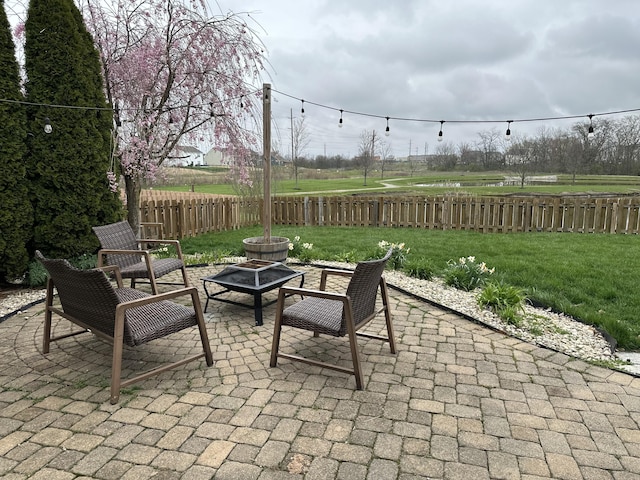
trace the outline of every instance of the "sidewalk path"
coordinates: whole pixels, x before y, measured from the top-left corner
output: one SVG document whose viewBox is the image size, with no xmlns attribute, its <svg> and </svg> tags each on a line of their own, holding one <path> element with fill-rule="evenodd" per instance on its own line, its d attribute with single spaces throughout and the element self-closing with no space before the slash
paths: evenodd
<svg viewBox="0 0 640 480">
<path fill-rule="evenodd" d="M 353 377 L 281 359 L 277 368 L 268 368 L 275 305 L 265 308 L 265 326 L 254 327 L 252 310 L 212 301 L 206 318 L 216 365 L 208 369 L 198 361 L 153 378 L 124 391 L 119 405 L 109 405 L 110 347 L 90 335 L 75 336 L 54 344 L 48 356 L 41 353 L 43 304 L 35 306 L 0 323 L 0 477 L 7 479 L 193 479 L 252 480 L 333 479 L 356 480 L 445 478 L 450 479 L 640 479 L 640 379 L 578 360 L 506 336 L 391 290 L 391 300 L 399 352 L 391 356 L 386 345 L 361 339 L 366 390 L 356 392 Z M 125 374 L 161 362 L 168 355 L 186 355 L 197 346 L 196 329 L 126 351 Z M 309 333 L 284 331 L 282 349 L 303 349 L 349 362 L 349 347 L 345 339 L 313 338 Z M 223 267 L 188 270 L 194 285 L 202 285 L 198 279 Z M 305 285 L 313 288 L 319 284 L 318 269 L 309 269 Z M 57 333 L 69 329 L 65 320 L 56 324 Z M 375 321 L 370 330 L 383 331 L 383 322 Z"/>
</svg>

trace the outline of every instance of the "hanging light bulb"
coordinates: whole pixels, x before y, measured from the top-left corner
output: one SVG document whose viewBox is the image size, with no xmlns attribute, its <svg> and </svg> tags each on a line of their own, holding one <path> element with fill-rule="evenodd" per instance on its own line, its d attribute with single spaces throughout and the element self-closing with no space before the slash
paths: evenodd
<svg viewBox="0 0 640 480">
<path fill-rule="evenodd" d="M 592 122 L 593 114 L 589 114 L 588 117 L 590 121 L 590 124 L 588 130 L 587 139 L 591 139 L 595 136 L 593 124 Z"/>
<path fill-rule="evenodd" d="M 385 132 L 385 136 L 389 136 L 390 135 L 389 120 L 390 117 L 387 116 L 386 119 L 387 123 Z"/>
<path fill-rule="evenodd" d="M 442 132 L 443 124 L 446 122 L 443 120 L 441 120 L 440 123 L 441 124 L 440 129 L 438 135 L 437 141 L 440 142 L 444 141 L 443 140 L 443 130 Z"/>
<path fill-rule="evenodd" d="M 304 101 L 304 99 L 303 98 L 301 101 L 301 115 L 304 119 L 305 116 Z"/>
<path fill-rule="evenodd" d="M 52 132 L 52 126 L 48 117 L 45 117 L 44 122 L 44 132 L 47 134 L 51 134 Z"/>
<path fill-rule="evenodd" d="M 243 109 L 244 107 L 244 95 L 241 95 L 240 100 L 240 108 Z"/>
<path fill-rule="evenodd" d="M 513 121 L 508 121 L 508 124 L 507 129 L 505 133 L 505 139 L 506 141 L 510 141 L 511 140 L 511 136 L 510 123 Z"/>
<path fill-rule="evenodd" d="M 343 126 L 343 111 L 344 110 L 340 109 L 340 114 L 339 125 L 338 123 L 339 128 L 342 128 Z"/>
</svg>

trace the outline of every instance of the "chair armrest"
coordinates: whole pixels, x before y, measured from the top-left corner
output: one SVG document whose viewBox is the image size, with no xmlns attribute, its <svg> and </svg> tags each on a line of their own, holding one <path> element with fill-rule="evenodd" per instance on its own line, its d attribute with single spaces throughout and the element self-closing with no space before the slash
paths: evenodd
<svg viewBox="0 0 640 480">
<path fill-rule="evenodd" d="M 279 295 L 298 295 L 321 298 L 326 299 L 339 301 L 343 301 L 349 298 L 346 294 L 344 294 L 319 290 L 308 289 L 296 287 L 288 287 L 284 286 L 279 288 Z"/>
<path fill-rule="evenodd" d="M 197 287 L 190 287 L 179 289 L 164 293 L 153 295 L 146 297 L 118 304 L 117 309 L 124 310 L 148 304 L 166 300 L 169 300 L 177 297 L 190 295 L 192 298 L 192 302 L 199 302 L 199 297 Z"/>
<path fill-rule="evenodd" d="M 138 244 L 159 244 L 172 245 L 176 248 L 177 257 L 183 261 L 183 257 L 179 240 L 170 240 L 148 239 L 137 239 Z"/>
<path fill-rule="evenodd" d="M 327 278 L 330 275 L 340 276 L 345 277 L 349 277 L 353 275 L 354 271 L 335 269 L 328 268 L 321 271 L 321 278 L 319 290 L 325 291 Z"/>
<path fill-rule="evenodd" d="M 324 275 L 333 274 L 343 276 L 352 276 L 354 272 L 355 271 L 349 270 L 337 269 L 325 268 L 327 269 L 323 269 L 321 273 L 326 274 Z"/>
<path fill-rule="evenodd" d="M 100 249 L 98 253 L 99 255 L 106 254 L 142 254 L 145 252 L 142 250 L 136 249 L 132 250 L 118 249 Z"/>
</svg>

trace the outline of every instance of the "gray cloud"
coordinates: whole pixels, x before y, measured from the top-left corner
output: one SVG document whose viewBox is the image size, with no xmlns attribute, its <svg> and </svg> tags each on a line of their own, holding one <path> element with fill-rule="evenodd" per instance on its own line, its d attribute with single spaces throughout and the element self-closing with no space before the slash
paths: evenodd
<svg viewBox="0 0 640 480">
<path fill-rule="evenodd" d="M 489 0 L 407 1 L 355 0 L 344 2 L 333 0 L 270 0 L 268 6 L 255 0 L 246 2 L 245 10 L 262 9 L 255 16 L 267 33 L 262 37 L 269 50 L 274 88 L 291 95 L 333 107 L 381 116 L 447 120 L 447 141 L 474 141 L 479 131 L 507 127 L 499 122 L 509 119 L 597 113 L 640 107 L 640 92 L 636 87 L 640 72 L 640 58 L 636 51 L 640 42 L 640 3 L 635 0 L 604 2 L 600 0 Z M 384 130 L 384 121 L 374 117 L 349 118 L 349 126 L 357 130 L 336 129 L 338 112 L 308 106 L 308 124 L 317 136 L 312 143 L 313 155 L 332 145 L 353 154 L 357 146 L 347 147 L 363 128 Z M 393 121 L 391 139 L 399 153 L 408 151 L 408 146 L 434 142 L 440 124 Z M 300 102 L 280 97 L 273 111 L 282 118 L 299 114 Z M 514 125 L 521 132 L 534 132 L 541 127 L 570 126 L 572 122 Z M 452 120 L 497 120 L 495 124 L 453 124 Z M 226 1 L 228 8 L 235 8 L 234 2 Z"/>
</svg>

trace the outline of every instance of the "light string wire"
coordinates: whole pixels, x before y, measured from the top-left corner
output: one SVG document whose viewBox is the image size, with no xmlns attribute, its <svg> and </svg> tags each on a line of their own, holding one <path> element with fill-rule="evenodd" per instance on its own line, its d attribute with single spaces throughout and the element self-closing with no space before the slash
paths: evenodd
<svg viewBox="0 0 640 480">
<path fill-rule="evenodd" d="M 605 116 L 628 113 L 640 112 L 640 108 L 604 112 L 589 114 L 580 114 L 572 115 L 514 119 L 494 120 L 440 120 L 420 118 L 398 117 L 354 111 L 335 107 L 299 98 L 272 88 L 273 92 L 300 102 L 304 101 L 304 104 L 317 106 L 317 107 L 342 113 L 379 119 L 428 123 L 439 123 L 443 122 L 448 123 L 468 124 L 489 123 L 512 123 L 537 122 L 559 120 L 585 118 L 600 116 Z"/>
<path fill-rule="evenodd" d="M 585 114 L 524 118 L 492 120 L 481 120 L 477 119 L 465 120 L 454 119 L 450 120 L 440 120 L 424 118 L 400 117 L 362 112 L 335 107 L 317 102 L 306 100 L 272 88 L 272 92 L 305 104 L 310 105 L 340 113 L 340 119 L 345 114 L 387 120 L 402 121 L 424 123 L 435 123 L 476 124 L 541 122 L 548 121 L 573 119 L 598 117 L 630 113 L 640 112 L 640 108 L 636 108 Z M 116 108 L 110 107 L 83 106 L 59 104 L 51 104 L 8 99 L 0 99 L 0 103 L 7 103 L 52 108 L 99 111 L 116 111 Z M 221 99 L 210 103 L 178 105 L 169 108 L 174 109 L 189 107 L 200 108 L 217 103 L 222 104 Z M 241 103 L 245 96 L 260 93 L 261 89 L 226 100 L 231 101 L 240 99 Z M 118 111 L 141 111 L 146 109 L 134 107 L 117 108 Z"/>
<path fill-rule="evenodd" d="M 110 111 L 114 112 L 131 111 L 143 111 L 149 109 L 134 107 L 108 107 L 86 106 L 41 103 L 37 102 L 31 102 L 23 100 L 0 99 L 0 103 L 5 103 L 40 107 L 64 109 L 71 109 L 93 111 Z M 199 104 L 186 104 L 167 107 L 166 111 L 189 107 L 192 108 L 201 108 L 215 104 L 224 104 L 222 100 L 218 99 L 212 102 Z M 242 104 L 244 97 L 256 94 L 262 91 L 260 88 L 254 91 L 234 97 L 229 98 L 227 101 L 232 101 L 240 99 L 241 105 L 241 109 L 244 105 Z"/>
</svg>

